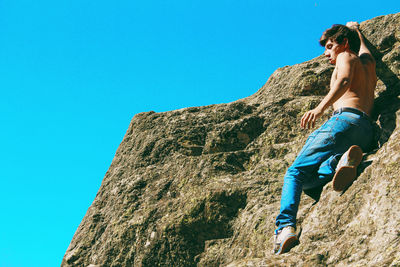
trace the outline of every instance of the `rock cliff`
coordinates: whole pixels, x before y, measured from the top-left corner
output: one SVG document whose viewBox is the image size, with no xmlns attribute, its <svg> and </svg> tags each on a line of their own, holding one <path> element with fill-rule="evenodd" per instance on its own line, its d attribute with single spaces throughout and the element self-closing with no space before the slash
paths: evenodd
<svg viewBox="0 0 400 267">
<path fill-rule="evenodd" d="M 302 228 L 300 244 L 289 253 L 279 256 L 272 255 L 272 239 L 274 220 L 278 213 L 280 194 L 284 173 L 302 147 L 308 134 L 298 128 L 298 123 L 303 113 L 316 105 L 327 92 L 333 67 L 321 56 L 304 63 L 277 69 L 261 89 L 252 96 L 227 104 L 188 108 L 164 113 L 149 112 L 137 114 L 133 119 L 105 177 L 94 201 L 82 221 L 62 261 L 62 266 L 313 266 L 400 266 L 400 128 L 400 13 L 374 18 L 361 24 L 361 29 L 377 61 L 378 83 L 373 117 L 381 129 L 376 148 L 365 155 L 358 178 L 348 190 L 341 194 L 334 192 L 329 183 L 324 189 L 318 203 L 303 194 L 299 215 L 299 224 Z M 320 123 L 329 116 L 328 111 Z"/>
</svg>

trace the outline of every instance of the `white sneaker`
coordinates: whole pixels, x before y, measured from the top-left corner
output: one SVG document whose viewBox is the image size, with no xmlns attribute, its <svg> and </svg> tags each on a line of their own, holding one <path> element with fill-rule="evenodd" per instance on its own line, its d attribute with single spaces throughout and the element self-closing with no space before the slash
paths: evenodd
<svg viewBox="0 0 400 267">
<path fill-rule="evenodd" d="M 340 159 L 336 169 L 336 172 L 333 178 L 333 189 L 336 191 L 344 191 L 355 179 L 357 175 L 357 168 L 360 163 L 362 159 L 363 155 L 362 149 L 358 145 L 353 145 L 344 153 Z"/>
<path fill-rule="evenodd" d="M 287 226 L 278 231 L 278 232 L 274 237 L 274 253 L 278 255 L 278 254 L 282 254 L 288 252 L 288 251 L 299 243 L 297 235 L 296 235 L 294 227 L 290 226 Z"/>
</svg>

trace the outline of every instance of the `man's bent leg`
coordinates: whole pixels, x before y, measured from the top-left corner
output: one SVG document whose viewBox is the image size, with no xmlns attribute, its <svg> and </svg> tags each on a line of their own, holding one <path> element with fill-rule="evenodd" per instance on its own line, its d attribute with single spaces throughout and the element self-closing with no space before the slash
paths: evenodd
<svg viewBox="0 0 400 267">
<path fill-rule="evenodd" d="M 353 145 L 359 146 L 364 151 L 368 150 L 371 145 L 373 134 L 371 123 L 367 119 L 355 114 L 345 112 L 334 116 L 337 122 L 334 131 L 332 131 L 335 145 L 332 151 L 332 155 L 319 166 L 317 179 L 311 179 L 303 185 L 303 190 L 309 190 L 314 187 L 321 187 L 331 181 L 334 176 L 337 169 L 337 166 L 343 154 Z"/>
<path fill-rule="evenodd" d="M 370 121 L 358 115 L 345 112 L 335 116 L 337 121 L 334 133 L 335 146 L 330 157 L 321 164 L 318 170 L 318 181 L 315 182 L 322 186 L 331 181 L 337 170 L 337 166 L 342 156 L 348 149 L 354 145 L 356 145 L 360 147 L 362 151 L 366 151 L 370 148 L 373 138 L 373 130 Z M 303 190 L 310 186 L 308 185 L 303 185 Z M 356 165 L 358 165 L 360 159 L 358 159 Z M 360 158 L 359 154 L 356 158 Z"/>
</svg>

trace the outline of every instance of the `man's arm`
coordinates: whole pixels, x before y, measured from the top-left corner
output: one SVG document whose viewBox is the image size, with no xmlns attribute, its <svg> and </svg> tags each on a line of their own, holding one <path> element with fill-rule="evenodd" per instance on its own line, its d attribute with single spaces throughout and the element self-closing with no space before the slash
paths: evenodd
<svg viewBox="0 0 400 267">
<path fill-rule="evenodd" d="M 346 26 L 351 29 L 355 30 L 357 33 L 359 37 L 360 41 L 360 49 L 358 55 L 363 63 L 370 63 L 375 64 L 375 60 L 370 51 L 367 47 L 363 36 L 359 29 L 359 23 L 357 22 L 347 22 Z"/>
<path fill-rule="evenodd" d="M 347 53 L 342 53 L 337 56 L 336 64 L 337 78 L 328 93 L 316 108 L 305 113 L 301 120 L 301 128 L 307 128 L 314 127 L 317 119 L 322 116 L 323 112 L 330 106 L 338 100 L 346 91 L 350 87 L 353 76 L 354 70 L 354 65 L 355 60 Z"/>
</svg>

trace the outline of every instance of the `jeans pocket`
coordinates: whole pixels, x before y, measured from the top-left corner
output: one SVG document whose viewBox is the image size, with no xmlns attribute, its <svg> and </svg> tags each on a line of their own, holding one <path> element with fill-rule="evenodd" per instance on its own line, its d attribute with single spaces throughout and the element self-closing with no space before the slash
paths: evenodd
<svg viewBox="0 0 400 267">
<path fill-rule="evenodd" d="M 353 116 L 343 115 L 338 118 L 334 131 L 334 138 L 336 143 L 339 144 L 347 145 L 347 146 L 355 144 L 361 146 L 363 150 L 368 148 L 372 140 L 373 133 L 372 128 L 370 124 L 367 120 Z"/>
<path fill-rule="evenodd" d="M 332 117 L 327 121 L 317 130 L 313 133 L 317 138 L 325 140 L 322 142 L 326 143 L 332 141 L 334 137 L 334 132 L 337 126 L 338 122 L 338 118 L 334 117 Z"/>
</svg>

